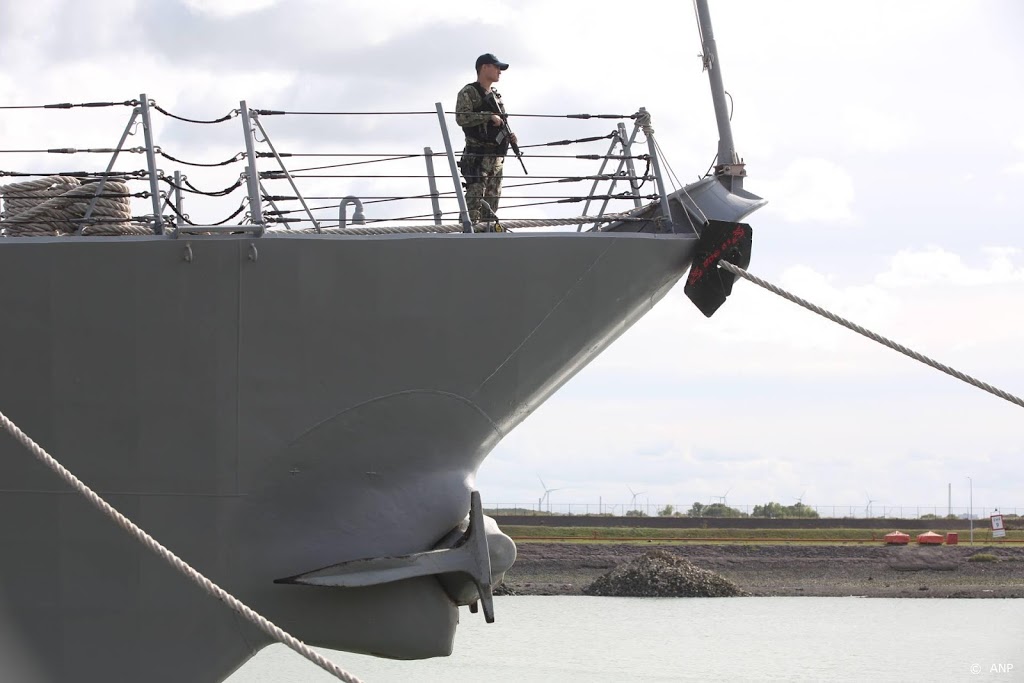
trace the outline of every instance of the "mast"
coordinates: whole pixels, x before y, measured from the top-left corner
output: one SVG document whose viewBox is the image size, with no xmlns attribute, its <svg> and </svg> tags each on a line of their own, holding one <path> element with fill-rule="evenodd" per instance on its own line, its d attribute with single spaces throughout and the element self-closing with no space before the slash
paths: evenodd
<svg viewBox="0 0 1024 683">
<path fill-rule="evenodd" d="M 707 0 L 695 0 L 702 46 L 704 67 L 708 72 L 719 134 L 718 155 L 714 173 L 730 191 L 742 189 L 743 178 L 746 174 L 742 159 L 736 154 L 731 127 L 730 116 L 726 103 L 726 97 L 718 54 L 713 32 Z"/>
</svg>

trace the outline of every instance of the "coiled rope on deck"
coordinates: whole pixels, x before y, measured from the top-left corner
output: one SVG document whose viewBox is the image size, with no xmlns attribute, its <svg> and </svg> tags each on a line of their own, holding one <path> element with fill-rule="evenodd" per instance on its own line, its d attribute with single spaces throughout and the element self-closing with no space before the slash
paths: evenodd
<svg viewBox="0 0 1024 683">
<path fill-rule="evenodd" d="M 0 425 L 40 461 L 62 479 L 100 511 L 142 544 L 210 595 L 225 603 L 233 610 L 277 641 L 285 645 L 337 678 L 348 683 L 360 683 L 359 679 L 343 670 L 337 665 L 315 652 L 307 645 L 260 615 L 203 575 L 161 544 L 108 503 L 55 459 L 11 421 L 4 413 L 0 411 Z"/>
<path fill-rule="evenodd" d="M 67 176 L 50 176 L 32 180 L 0 186 L 0 197 L 3 201 L 4 212 L 0 218 L 11 219 L 38 207 L 41 202 L 51 198 L 57 197 L 81 185 L 79 178 Z"/>
<path fill-rule="evenodd" d="M 771 292 L 868 338 L 953 377 L 1024 408 L 1024 399 L 1009 393 L 939 362 L 828 311 L 752 274 L 741 268 L 723 259 L 717 264 L 732 273 L 749 281 Z"/>
<path fill-rule="evenodd" d="M 93 199 L 96 194 L 96 186 L 71 176 L 47 176 L 31 180 L 0 186 L 0 197 L 3 201 L 4 211 L 0 216 L 0 226 L 8 236 L 48 236 L 77 234 L 90 204 L 94 204 L 88 224 L 81 228 L 81 235 L 96 235 L 153 234 L 152 229 L 132 221 L 129 188 L 123 180 L 106 179 L 100 194 Z"/>
</svg>

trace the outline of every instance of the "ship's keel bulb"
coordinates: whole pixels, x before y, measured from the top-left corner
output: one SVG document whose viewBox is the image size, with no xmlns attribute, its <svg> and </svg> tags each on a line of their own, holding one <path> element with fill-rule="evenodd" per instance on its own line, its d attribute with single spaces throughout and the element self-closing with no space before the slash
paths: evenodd
<svg viewBox="0 0 1024 683">
<path fill-rule="evenodd" d="M 422 576 L 435 575 L 453 602 L 459 605 L 471 605 L 471 611 L 476 612 L 476 602 L 482 605 L 486 621 L 494 622 L 492 592 L 515 561 L 516 549 L 514 541 L 500 530 L 493 519 L 483 515 L 479 492 L 472 491 L 469 519 L 450 532 L 431 550 L 407 555 L 360 559 L 344 562 L 314 571 L 283 579 L 275 582 L 340 587 L 358 587 L 374 585 Z"/>
</svg>

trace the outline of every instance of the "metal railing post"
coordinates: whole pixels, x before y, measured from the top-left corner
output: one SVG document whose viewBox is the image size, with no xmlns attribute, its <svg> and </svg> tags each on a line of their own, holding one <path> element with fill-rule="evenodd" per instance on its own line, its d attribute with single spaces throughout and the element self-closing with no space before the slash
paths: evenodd
<svg viewBox="0 0 1024 683">
<path fill-rule="evenodd" d="M 290 173 L 286 167 L 281 157 L 274 146 L 261 122 L 257 113 L 252 114 L 253 121 L 263 135 L 263 139 L 267 144 L 282 170 L 296 195 L 298 200 L 307 214 L 314 227 L 318 233 L 321 231 L 319 222 L 313 215 Z"/>
<path fill-rule="evenodd" d="M 145 142 L 145 150 L 149 175 L 149 180 L 154 217 L 153 227 L 156 234 L 163 234 L 163 219 L 160 212 L 159 179 L 157 173 L 152 126 L 148 98 L 144 92 L 139 97 Z"/>
<path fill-rule="evenodd" d="M 175 226 L 180 227 L 184 222 L 183 200 L 182 183 L 182 177 L 180 171 L 176 170 L 174 173 L 175 195 L 175 207 L 176 211 L 175 220 Z"/>
<path fill-rule="evenodd" d="M 635 126 L 632 133 L 627 140 L 625 123 L 619 122 L 617 126 L 621 138 L 624 142 L 624 148 L 625 162 L 630 179 L 629 181 L 635 207 L 639 209 L 642 205 L 639 190 L 639 184 L 636 177 L 635 165 L 632 156 L 632 145 L 635 141 L 639 128 Z"/>
<path fill-rule="evenodd" d="M 605 198 L 597 215 L 603 216 L 610 202 L 610 197 L 613 193 L 618 181 L 618 176 L 625 164 L 629 177 L 630 193 L 633 197 L 634 208 L 638 208 L 642 206 L 632 153 L 632 145 L 640 128 L 635 126 L 631 136 L 627 139 L 625 133 L 625 125 L 620 122 L 617 127 L 619 138 L 623 146 L 623 157 L 620 161 L 608 191 L 609 196 Z M 582 214 L 586 215 L 586 208 Z M 581 223 L 579 230 L 583 227 Z"/>
<path fill-rule="evenodd" d="M 264 219 L 262 214 L 260 194 L 260 186 L 256 168 L 256 157 L 254 148 L 253 133 L 249 112 L 246 101 L 242 100 L 240 104 L 240 117 L 242 121 L 247 160 L 246 173 L 247 185 L 251 219 L 260 229 L 256 234 L 261 237 L 265 229 Z"/>
<path fill-rule="evenodd" d="M 597 177 L 592 184 L 590 191 L 582 209 L 581 216 L 586 216 L 593 197 L 601 180 L 600 176 L 603 174 L 618 143 L 621 141 L 624 147 L 625 143 L 624 139 L 613 138 L 608 150 L 602 161 L 596 174 Z M 623 161 L 620 160 L 616 174 L 622 169 Z M 581 232 L 584 222 L 581 222 L 577 228 L 577 232 Z M 614 179 L 608 193 L 609 195 L 614 187 Z M 598 213 L 598 218 L 603 212 L 603 206 L 602 211 Z M 605 206 L 608 204 L 606 200 Z"/>
<path fill-rule="evenodd" d="M 468 212 L 465 195 L 459 177 L 459 173 L 454 154 L 443 110 L 442 103 L 438 102 L 435 104 L 443 139 L 445 146 L 459 207 L 460 217 L 460 221 L 463 227 L 463 232 L 472 233 L 473 230 L 472 225 Z"/>
<path fill-rule="evenodd" d="M 650 115 L 643 106 L 639 110 L 641 115 L 637 120 L 638 125 L 643 127 L 647 139 L 648 147 L 660 200 L 661 210 L 663 216 L 668 225 L 670 232 L 676 232 L 672 218 L 656 148 L 653 129 L 650 125 Z"/>
<path fill-rule="evenodd" d="M 107 180 L 128 136 L 131 134 L 131 130 L 140 113 L 140 107 L 135 107 L 133 111 L 128 123 L 125 128 L 118 144 L 113 154 L 86 210 L 84 214 L 82 225 L 77 229 L 76 234 L 81 234 L 89 219 L 102 192 Z"/>
<path fill-rule="evenodd" d="M 434 219 L 434 224 L 438 226 L 442 224 L 442 215 L 439 203 L 439 195 L 435 179 L 435 172 L 432 157 L 432 151 L 430 147 L 425 147 L 424 152 L 427 170 L 428 183 L 429 187 Z"/>
</svg>

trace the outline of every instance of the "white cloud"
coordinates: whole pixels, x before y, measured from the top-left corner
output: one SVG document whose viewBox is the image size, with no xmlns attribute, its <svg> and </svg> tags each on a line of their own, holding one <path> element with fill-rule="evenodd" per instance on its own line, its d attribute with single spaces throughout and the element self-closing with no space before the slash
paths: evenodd
<svg viewBox="0 0 1024 683">
<path fill-rule="evenodd" d="M 774 348 L 797 359 L 793 352 L 814 349 L 836 352 L 847 349 L 851 344 L 850 333 L 831 322 L 753 284 L 742 281 L 736 284 L 733 297 L 716 317 L 703 324 L 696 325 L 695 334 L 714 343 L 726 343 L 730 345 L 753 344 L 762 352 Z M 786 269 L 775 283 L 783 289 L 818 306 L 865 326 L 880 327 L 892 319 L 900 309 L 899 302 L 882 289 L 872 284 L 836 286 L 834 277 L 819 272 L 808 266 L 798 265 Z M 834 361 L 845 365 L 848 361 L 837 355 Z M 777 358 L 770 363 L 770 367 L 779 367 Z M 809 371 L 820 372 L 822 368 L 816 365 Z M 799 366 L 791 361 L 782 366 Z M 756 357 L 750 362 L 760 364 Z M 684 307 L 690 302 L 682 300 Z"/>
<path fill-rule="evenodd" d="M 199 13 L 206 14 L 219 19 L 229 18 L 260 11 L 278 4 L 279 0 L 183 0 L 184 4 L 194 11 Z"/>
<path fill-rule="evenodd" d="M 832 130 L 839 133 L 839 138 L 850 150 L 860 152 L 890 152 L 909 147 L 915 144 L 918 135 L 907 123 L 900 119 L 898 111 L 888 111 L 868 107 L 855 102 L 851 102 L 845 105 L 834 123 Z"/>
<path fill-rule="evenodd" d="M 398 39 L 420 29 L 434 25 L 476 25 L 474 31 L 480 31 L 479 24 L 496 27 L 508 24 L 515 11 L 506 3 L 499 0 L 481 0 L 468 5 L 449 2 L 422 2 L 418 0 L 388 0 L 384 2 L 368 2 L 361 0 L 313 0 L 305 2 L 281 3 L 282 10 L 291 8 L 299 16 L 308 17 L 309 29 L 320 40 L 329 40 L 341 43 L 347 48 L 365 45 L 381 45 Z M 429 47 L 418 43 L 407 46 L 395 44 L 396 54 L 405 53 L 404 63 L 407 69 L 413 70 L 430 63 L 433 55 Z M 261 0 L 257 3 L 251 3 L 247 0 L 231 0 L 225 10 L 229 12 L 248 12 L 278 4 L 281 0 Z M 191 4 L 198 4 L 209 7 L 208 11 L 220 12 L 224 0 L 186 0 Z M 466 42 L 476 42 L 470 33 Z M 466 62 L 471 64 L 479 50 Z"/>
<path fill-rule="evenodd" d="M 813 221 L 818 224 L 848 224 L 853 222 L 854 182 L 848 170 L 831 161 L 817 158 L 803 158 L 789 163 L 782 172 L 780 177 L 758 179 L 758 192 L 773 199 L 765 210 L 769 213 L 778 213 L 784 220 L 800 223 Z"/>
<path fill-rule="evenodd" d="M 1014 483 L 1015 459 L 1022 456 L 1014 415 L 1021 409 L 980 392 L 963 392 L 950 377 L 901 385 L 870 374 L 852 391 L 844 391 L 827 380 L 801 383 L 797 391 L 788 390 L 785 377 L 755 393 L 742 390 L 742 380 L 680 386 L 677 395 L 638 396 L 626 394 L 596 401 L 576 394 L 556 396 L 502 443 L 482 468 L 479 484 L 494 503 L 526 503 L 536 499 L 538 473 L 548 486 L 564 489 L 551 497 L 554 503 L 629 503 L 629 488 L 645 491 L 651 504 L 683 506 L 726 492 L 732 504 L 753 504 L 799 496 L 806 489 L 805 504 L 864 507 L 866 488 L 880 504 L 912 506 L 944 499 L 945 483 L 959 476 L 962 454 L 971 453 L 962 466 L 992 473 L 986 484 L 989 495 L 975 494 L 978 505 L 1019 500 Z M 952 408 L 950 398 L 962 392 L 969 398 Z"/>
<path fill-rule="evenodd" d="M 1023 254 L 1018 248 L 990 248 L 985 250 L 990 259 L 985 268 L 973 268 L 965 264 L 961 256 L 938 247 L 932 246 L 922 251 L 902 250 L 892 258 L 889 270 L 877 276 L 876 283 L 886 287 L 910 287 L 932 285 L 942 283 L 965 286 L 976 286 L 1020 282 L 1024 282 L 1024 259 L 1016 265 L 1013 258 Z"/>
<path fill-rule="evenodd" d="M 789 377 L 802 380 L 832 377 L 838 385 L 873 373 L 881 377 L 918 376 L 924 366 L 854 332 L 741 279 L 726 304 L 710 319 L 704 319 L 677 287 L 594 363 L 614 376 L 656 380 L 662 376 L 697 382 L 724 375 L 763 379 Z M 1024 278 L 1012 259 L 1019 253 L 1011 249 L 989 248 L 982 251 L 989 259 L 987 268 L 967 268 L 959 255 L 936 249 L 903 252 L 891 258 L 881 273 L 856 276 L 826 273 L 807 265 L 792 265 L 770 280 L 789 292 L 869 330 L 968 373 L 994 382 L 1006 371 L 1024 369 L 1024 359 L 1014 349 L 1024 343 L 1024 316 L 1006 315 L 1019 308 L 1024 295 Z M 649 348 L 671 348 L 652 366 Z"/>
</svg>

